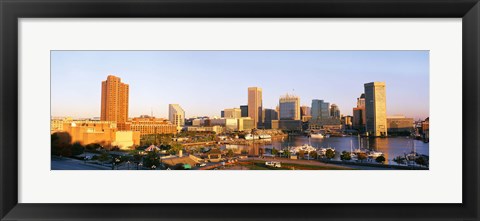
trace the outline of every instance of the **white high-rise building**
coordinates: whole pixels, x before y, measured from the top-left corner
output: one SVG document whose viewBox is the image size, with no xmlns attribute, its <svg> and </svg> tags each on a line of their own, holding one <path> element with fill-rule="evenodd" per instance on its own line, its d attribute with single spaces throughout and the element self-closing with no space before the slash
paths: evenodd
<svg viewBox="0 0 480 221">
<path fill-rule="evenodd" d="M 173 124 L 177 126 L 177 130 L 181 130 L 185 124 L 185 112 L 181 107 L 179 104 L 169 104 L 169 121 Z"/>
</svg>

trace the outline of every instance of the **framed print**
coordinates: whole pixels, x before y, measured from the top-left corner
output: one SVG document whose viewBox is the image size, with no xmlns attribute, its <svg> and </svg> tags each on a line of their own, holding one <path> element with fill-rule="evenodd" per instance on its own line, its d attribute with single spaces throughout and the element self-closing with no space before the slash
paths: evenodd
<svg viewBox="0 0 480 221">
<path fill-rule="evenodd" d="M 1 220 L 55 219 L 76 220 L 100 219 L 155 220 L 235 219 L 356 220 L 382 219 L 389 220 L 478 220 L 478 76 L 479 6 L 477 1 L 302 1 L 260 1 L 256 2 L 218 1 L 92 1 L 84 0 L 40 1 L 2 1 L 1 118 Z"/>
</svg>

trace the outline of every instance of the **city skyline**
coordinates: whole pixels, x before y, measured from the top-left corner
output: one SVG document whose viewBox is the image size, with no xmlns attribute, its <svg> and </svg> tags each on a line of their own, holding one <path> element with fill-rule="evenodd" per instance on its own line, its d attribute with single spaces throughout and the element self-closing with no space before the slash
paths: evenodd
<svg viewBox="0 0 480 221">
<path fill-rule="evenodd" d="M 352 115 L 352 108 L 356 107 L 357 98 L 363 91 L 364 82 L 382 81 L 387 83 L 387 116 L 402 114 L 419 120 L 429 116 L 428 51 L 52 51 L 52 116 L 90 117 L 100 117 L 100 108 L 101 86 L 98 82 L 103 81 L 109 75 L 114 75 L 122 79 L 124 83 L 130 85 L 129 118 L 152 113 L 157 117 L 168 118 L 168 104 L 177 103 L 185 110 L 186 117 L 201 116 L 220 116 L 220 111 L 229 108 L 236 108 L 248 104 L 247 87 L 262 87 L 262 105 L 264 109 L 275 109 L 280 97 L 287 93 L 300 97 L 301 105 L 311 106 L 312 99 L 325 100 L 339 107 L 341 114 Z"/>
</svg>

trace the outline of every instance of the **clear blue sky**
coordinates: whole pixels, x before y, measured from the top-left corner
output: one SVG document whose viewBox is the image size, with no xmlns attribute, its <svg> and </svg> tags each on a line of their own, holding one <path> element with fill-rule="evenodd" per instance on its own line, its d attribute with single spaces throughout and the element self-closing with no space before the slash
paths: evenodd
<svg viewBox="0 0 480 221">
<path fill-rule="evenodd" d="M 386 81 L 387 105 L 387 115 L 401 114 L 417 119 L 429 116 L 429 51 L 424 51 L 51 51 L 51 70 L 52 116 L 93 117 L 100 117 L 101 83 L 110 74 L 120 77 L 123 82 L 130 85 L 130 95 L 129 118 L 152 112 L 158 117 L 168 117 L 168 103 L 179 103 L 186 112 L 186 116 L 219 116 L 221 110 L 247 104 L 247 87 L 256 86 L 263 88 L 263 108 L 275 108 L 281 95 L 292 93 L 301 97 L 301 104 L 311 106 L 311 99 L 322 99 L 338 105 L 342 114 L 352 115 L 352 108 L 356 106 L 356 99 L 364 90 L 364 83 L 375 81 Z"/>
</svg>

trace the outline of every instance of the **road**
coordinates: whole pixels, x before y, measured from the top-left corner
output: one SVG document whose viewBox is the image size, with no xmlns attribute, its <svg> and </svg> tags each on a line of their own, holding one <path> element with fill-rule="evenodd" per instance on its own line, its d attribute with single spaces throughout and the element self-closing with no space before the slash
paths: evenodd
<svg viewBox="0 0 480 221">
<path fill-rule="evenodd" d="M 51 170 L 107 170 L 111 169 L 111 168 L 104 166 L 87 163 L 86 162 L 86 165 L 84 161 L 68 158 L 62 157 L 63 158 L 56 157 L 52 157 L 51 162 Z"/>
<path fill-rule="evenodd" d="M 277 162 L 293 164 L 304 165 L 321 166 L 333 168 L 342 169 L 350 169 L 350 167 L 341 165 L 343 166 L 333 164 L 329 164 L 321 162 L 314 160 L 297 160 L 285 158 L 278 158 L 280 157 L 272 158 L 261 158 L 255 157 L 257 158 L 250 158 L 240 161 L 249 161 L 253 160 L 264 161 L 264 162 L 269 161 L 277 161 Z"/>
</svg>

